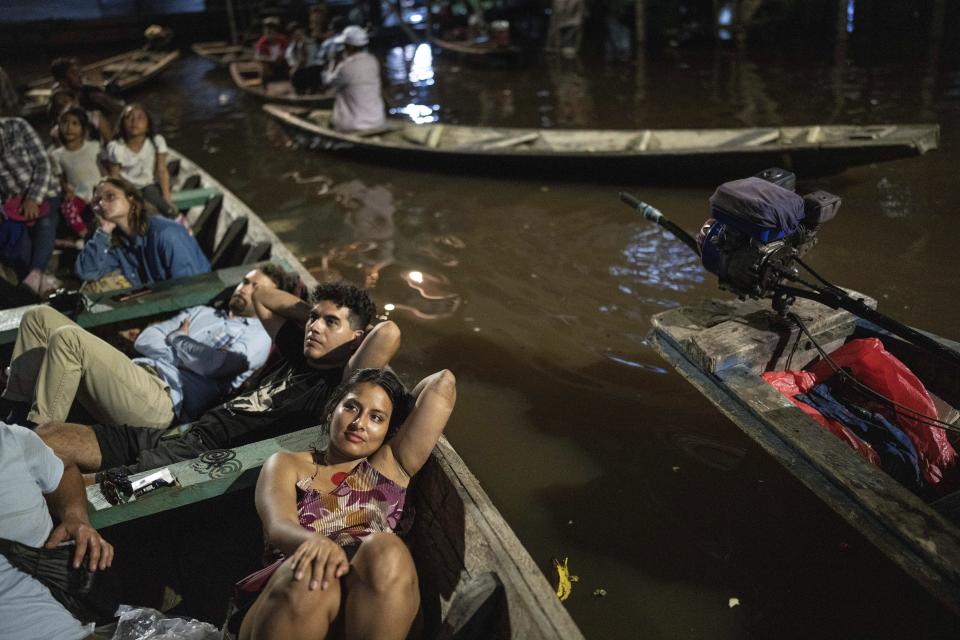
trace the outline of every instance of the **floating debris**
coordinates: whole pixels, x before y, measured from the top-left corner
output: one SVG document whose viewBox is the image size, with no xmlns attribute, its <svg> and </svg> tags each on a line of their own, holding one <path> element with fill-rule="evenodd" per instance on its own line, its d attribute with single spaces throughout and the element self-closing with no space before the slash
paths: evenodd
<svg viewBox="0 0 960 640">
<path fill-rule="evenodd" d="M 735 607 L 740 606 L 740 602 L 738 598 L 734 597 L 730 597 L 728 601 L 728 607 L 732 609 L 733 608 Z"/>
<path fill-rule="evenodd" d="M 553 562 L 558 576 L 558 584 L 556 590 L 556 594 L 561 602 L 565 601 L 570 595 L 572 591 L 572 583 L 579 581 L 579 577 L 575 575 L 571 575 L 568 566 L 568 558 L 565 557 L 562 564 L 554 558 Z"/>
<path fill-rule="evenodd" d="M 593 591 L 593 596 L 598 597 L 604 597 L 607 595 L 607 591 L 603 588 L 598 588 Z"/>
</svg>

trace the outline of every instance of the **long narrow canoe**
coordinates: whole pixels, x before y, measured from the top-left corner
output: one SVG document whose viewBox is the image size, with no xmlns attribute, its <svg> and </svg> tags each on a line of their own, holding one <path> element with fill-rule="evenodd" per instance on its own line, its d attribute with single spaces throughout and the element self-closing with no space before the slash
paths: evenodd
<svg viewBox="0 0 960 640">
<path fill-rule="evenodd" d="M 641 130 L 534 129 L 454 125 L 437 123 L 419 124 L 392 117 L 383 129 L 370 132 L 342 132 L 331 129 L 329 111 L 266 104 L 263 109 L 295 132 L 310 137 L 310 148 L 349 152 L 358 157 L 411 167 L 501 173 L 507 164 L 537 173 L 553 174 L 562 169 L 578 170 L 582 176 L 596 177 L 603 172 L 630 173 L 636 181 L 660 176 L 689 183 L 706 175 L 749 175 L 770 166 L 786 166 L 811 174 L 834 171 L 847 166 L 925 153 L 939 145 L 939 126 L 934 124 L 878 125 L 824 125 L 727 129 Z"/>
<path fill-rule="evenodd" d="M 466 624 L 478 634 L 470 637 L 527 639 L 577 639 L 583 637 L 544 576 L 450 443 L 442 437 L 431 458 L 414 480 L 408 499 L 414 523 L 406 538 L 416 562 L 421 588 L 422 637 L 436 637 Z M 260 527 L 253 509 L 252 489 L 264 460 L 278 450 L 304 450 L 317 440 L 317 430 L 312 428 L 235 449 L 235 463 L 212 470 L 192 460 L 169 466 L 180 486 L 160 489 L 133 502 L 116 506 L 107 505 L 96 485 L 87 489 L 92 521 L 111 540 L 127 541 L 138 549 L 149 550 L 150 560 L 165 568 L 183 566 L 190 579 L 172 587 L 187 600 L 195 593 L 196 606 L 221 614 L 228 594 L 214 589 L 240 578 L 247 567 L 238 566 L 237 541 L 259 536 Z M 221 231 L 231 225 L 234 216 L 245 215 L 249 222 L 247 232 L 251 241 L 270 240 L 271 256 L 293 266 L 309 287 L 317 282 L 264 223 L 221 184 L 181 156 L 181 172 L 202 175 L 202 187 L 219 191 L 225 198 L 220 224 Z M 471 622 L 468 613 L 485 601 L 488 605 Z M 503 589 L 490 592 L 491 575 L 495 575 Z M 141 568 L 136 584 L 148 581 L 149 573 Z M 214 562 L 216 570 L 202 571 L 197 565 Z"/>
<path fill-rule="evenodd" d="M 794 325 L 779 319 L 766 302 L 732 302 L 710 301 L 700 305 L 675 309 L 653 316 L 653 343 L 658 352 L 684 377 L 732 421 L 903 570 L 950 609 L 960 614 L 960 491 L 927 504 L 881 470 L 860 457 L 840 439 L 827 432 L 760 377 L 761 372 L 783 370 L 789 360 L 791 369 L 801 369 L 818 355 Z M 792 307 L 828 353 L 852 337 L 879 337 L 890 352 L 905 363 L 936 397 L 941 420 L 957 425 L 960 402 L 960 374 L 948 365 L 897 338 L 876 331 L 847 312 L 800 300 Z"/>
<path fill-rule="evenodd" d="M 450 40 L 431 36 L 430 42 L 438 48 L 452 52 L 468 58 L 493 59 L 514 59 L 520 55 L 521 49 L 514 45 L 502 46 L 490 39 L 482 41 L 472 40 Z"/>
<path fill-rule="evenodd" d="M 233 45 L 223 41 L 214 41 L 210 42 L 200 42 L 192 44 L 191 48 L 194 53 L 214 63 L 219 66 L 226 67 L 235 62 L 247 62 L 253 60 L 253 50 L 249 47 L 238 45 Z"/>
<path fill-rule="evenodd" d="M 151 51 L 143 49 L 137 49 L 102 60 L 82 67 L 85 80 L 90 83 L 100 85 L 113 84 L 122 92 L 126 91 L 142 84 L 155 77 L 172 64 L 179 56 L 179 51 Z M 24 105 L 21 112 L 25 118 L 44 113 L 50 99 L 55 80 L 51 77 L 44 77 L 29 84 L 26 92 L 23 97 Z"/>
<path fill-rule="evenodd" d="M 239 89 L 261 100 L 294 105 L 313 107 L 331 106 L 334 98 L 334 93 L 330 91 L 313 94 L 299 94 L 295 92 L 291 83 L 287 80 L 272 80 L 268 82 L 264 82 L 261 63 L 253 61 L 247 62 L 234 62 L 229 65 L 231 76 L 234 82 Z"/>
</svg>

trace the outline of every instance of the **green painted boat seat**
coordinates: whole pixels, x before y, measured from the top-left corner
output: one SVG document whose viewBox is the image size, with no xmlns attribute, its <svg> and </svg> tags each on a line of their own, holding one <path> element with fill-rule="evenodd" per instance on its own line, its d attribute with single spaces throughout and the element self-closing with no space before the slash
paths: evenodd
<svg viewBox="0 0 960 640">
<path fill-rule="evenodd" d="M 179 486 L 161 488 L 147 494 L 132 502 L 111 506 L 100 491 L 98 484 L 87 487 L 88 509 L 92 526 L 101 529 L 179 507 L 206 500 L 255 485 L 260 469 L 267 458 L 277 451 L 304 451 L 316 442 L 318 433 L 315 426 L 278 437 L 235 448 L 236 458 L 220 467 L 210 470 L 196 460 L 183 461 L 167 467 L 178 481 Z M 148 471 L 130 477 L 134 479 L 153 473 Z"/>
<path fill-rule="evenodd" d="M 197 189 L 182 190 L 171 193 L 172 199 L 175 206 L 179 209 L 187 209 L 191 207 L 205 205 L 209 199 L 215 195 L 220 193 L 219 190 L 211 188 L 201 188 Z"/>
</svg>

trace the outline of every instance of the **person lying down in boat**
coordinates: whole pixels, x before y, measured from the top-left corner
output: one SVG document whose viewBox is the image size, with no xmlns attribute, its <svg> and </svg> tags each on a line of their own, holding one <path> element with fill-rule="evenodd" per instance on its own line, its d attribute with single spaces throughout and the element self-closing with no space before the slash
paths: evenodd
<svg viewBox="0 0 960 640">
<path fill-rule="evenodd" d="M 119 423 L 87 425 L 53 422 L 38 426 L 37 432 L 60 457 L 75 464 L 85 473 L 109 471 L 132 474 L 195 458 L 210 449 L 229 448 L 274 437 L 318 424 L 331 392 L 357 369 L 386 367 L 400 346 L 400 329 L 390 320 L 372 326 L 378 311 L 366 291 L 344 282 L 326 282 L 315 286 L 309 303 L 292 294 L 273 288 L 258 288 L 252 295 L 258 318 L 272 338 L 280 359 L 278 367 L 267 374 L 256 387 L 207 411 L 196 422 L 181 427 L 179 437 L 166 438 L 163 430 Z"/>
<path fill-rule="evenodd" d="M 271 564 L 236 585 L 241 612 L 230 621 L 234 627 L 242 615 L 239 640 L 324 638 L 332 629 L 347 638 L 406 639 L 420 605 L 416 568 L 405 543 L 394 533 L 404 508 L 405 494 L 412 476 L 426 463 L 451 414 L 456 400 L 456 378 L 446 369 L 421 380 L 409 399 L 399 379 L 388 370 L 360 369 L 331 395 L 320 430 L 321 447 L 305 452 L 278 452 L 266 461 L 256 486 L 256 506 L 263 525 L 265 543 L 280 556 Z M 243 605 L 255 596 L 255 600 L 244 613 Z M 410 399 L 416 400 L 407 416 L 406 408 Z"/>
<path fill-rule="evenodd" d="M 133 346 L 140 356 L 132 359 L 112 345 L 83 328 L 50 306 L 38 305 L 25 313 L 17 331 L 4 398 L 15 403 L 12 417 L 22 425 L 26 421 L 39 424 L 66 420 L 76 401 L 98 421 L 110 424 L 130 424 L 153 429 L 166 429 L 175 420 L 184 422 L 192 420 L 235 391 L 268 360 L 272 339 L 258 319 L 252 299 L 253 292 L 261 288 L 291 291 L 296 285 L 295 279 L 276 264 L 268 263 L 248 272 L 234 289 L 225 308 L 198 306 L 186 309 L 169 319 L 150 325 L 139 334 Z"/>
</svg>

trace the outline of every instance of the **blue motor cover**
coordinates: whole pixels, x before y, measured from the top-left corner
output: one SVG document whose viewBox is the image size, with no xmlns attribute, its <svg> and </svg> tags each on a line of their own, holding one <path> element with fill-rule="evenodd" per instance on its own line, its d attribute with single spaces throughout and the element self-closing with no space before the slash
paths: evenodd
<svg viewBox="0 0 960 640">
<path fill-rule="evenodd" d="M 763 244 L 791 235 L 797 230 L 804 215 L 804 203 L 802 197 L 789 190 L 757 177 L 750 177 L 744 179 L 727 182 L 719 186 L 710 199 L 711 215 L 719 222 L 732 226 Z"/>
</svg>

